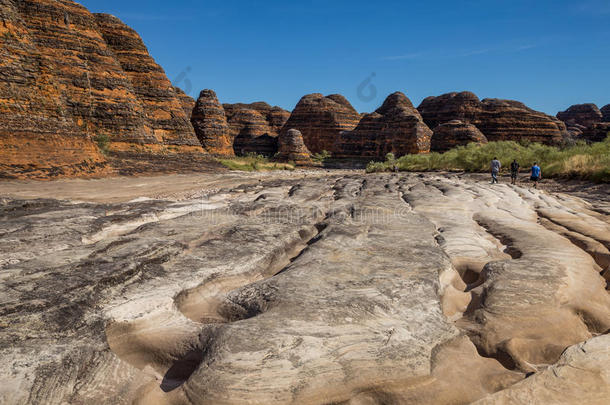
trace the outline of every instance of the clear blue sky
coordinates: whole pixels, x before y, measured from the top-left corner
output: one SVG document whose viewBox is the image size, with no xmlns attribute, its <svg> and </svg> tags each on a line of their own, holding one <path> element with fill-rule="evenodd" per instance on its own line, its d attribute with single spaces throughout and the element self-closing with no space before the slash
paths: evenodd
<svg viewBox="0 0 610 405">
<path fill-rule="evenodd" d="M 360 112 L 375 110 L 389 93 L 399 90 L 407 94 L 417 106 L 424 97 L 452 91 L 471 90 L 481 98 L 490 97 L 517 99 L 536 109 L 552 114 L 576 103 L 593 102 L 601 106 L 610 103 L 610 0 L 556 1 L 542 0 L 386 1 L 251 1 L 83 0 L 79 2 L 93 11 L 114 14 L 139 32 L 153 56 L 176 85 L 187 88 L 194 98 L 202 88 L 214 89 L 222 102 L 250 102 L 262 100 L 291 110 L 302 95 L 313 92 L 340 93 L 346 96 Z M 363 82 L 369 77 L 376 92 Z"/>
</svg>

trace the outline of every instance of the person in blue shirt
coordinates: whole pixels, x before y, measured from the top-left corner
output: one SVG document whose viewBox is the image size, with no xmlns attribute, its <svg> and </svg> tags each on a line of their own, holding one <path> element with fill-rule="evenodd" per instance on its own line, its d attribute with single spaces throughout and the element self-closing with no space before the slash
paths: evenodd
<svg viewBox="0 0 610 405">
<path fill-rule="evenodd" d="M 541 179 L 541 169 L 538 165 L 536 161 L 531 169 L 531 179 L 534 183 L 534 188 L 537 188 L 538 181 Z"/>
</svg>

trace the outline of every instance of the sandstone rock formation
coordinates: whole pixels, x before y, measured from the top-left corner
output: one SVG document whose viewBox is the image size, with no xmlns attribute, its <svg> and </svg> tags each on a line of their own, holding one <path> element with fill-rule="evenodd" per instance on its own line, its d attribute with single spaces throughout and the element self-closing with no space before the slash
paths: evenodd
<svg viewBox="0 0 610 405">
<path fill-rule="evenodd" d="M 268 104 L 264 102 L 256 102 L 249 104 L 238 103 L 234 104 L 223 104 L 223 106 L 229 127 L 230 136 L 233 140 L 233 147 L 235 154 L 242 155 L 249 153 L 261 154 L 267 156 L 273 156 L 277 151 L 277 137 L 281 128 L 285 123 L 289 117 L 290 113 L 278 107 L 272 107 Z"/>
<path fill-rule="evenodd" d="M 259 111 L 252 109 L 239 108 L 231 111 L 231 115 L 227 115 L 230 136 L 233 140 L 233 149 L 236 155 L 244 155 L 248 153 L 255 153 L 267 156 L 273 156 L 277 151 L 277 133 L 273 132 L 266 118 Z"/>
<path fill-rule="evenodd" d="M 254 153 L 272 157 L 278 150 L 277 137 L 280 129 L 286 121 L 289 113 L 278 107 L 271 107 L 268 103 L 260 102 L 248 104 L 239 103 L 220 105 L 215 93 L 211 90 L 204 90 L 196 104 L 191 119 L 198 137 L 204 146 L 213 154 L 227 156 Z"/>
<path fill-rule="evenodd" d="M 582 136 L 584 132 L 588 130 L 588 128 L 584 126 L 577 124 L 573 124 L 569 126 L 567 126 L 567 129 L 572 139 L 578 139 Z"/>
<path fill-rule="evenodd" d="M 600 111 L 602 114 L 602 121 L 605 122 L 610 122 L 610 104 L 608 104 L 600 109 Z"/>
<path fill-rule="evenodd" d="M 452 175 L 370 175 L 318 173 L 305 178 L 300 174 L 288 179 L 247 175 L 216 192 L 217 178 L 197 195 L 182 201 L 150 199 L 119 203 L 83 203 L 49 200 L 0 200 L 0 233 L 11 236 L 0 239 L 0 266 L 2 273 L 0 312 L 0 403 L 191 404 L 388 404 L 527 403 L 601 404 L 610 388 L 607 334 L 610 324 L 610 297 L 600 273 L 610 255 L 610 224 L 606 216 L 578 198 L 505 185 L 490 185 Z"/>
<path fill-rule="evenodd" d="M 348 131 L 354 129 L 360 120 L 360 116 L 347 100 L 341 95 L 322 96 L 322 94 L 314 93 L 302 97 L 293 111 L 281 131 L 284 135 L 289 129 L 296 129 L 301 132 L 306 145 L 312 153 L 318 153 L 324 150 L 334 153 L 341 152 L 338 148 L 339 134 L 343 131 Z"/>
<path fill-rule="evenodd" d="M 253 137 L 243 132 L 234 139 L 233 148 L 235 154 L 241 156 L 252 154 L 261 155 L 267 157 L 272 157 L 278 152 L 278 138 L 270 136 L 266 134 L 254 137 Z"/>
<path fill-rule="evenodd" d="M 107 159 L 101 154 L 95 139 L 108 136 L 110 152 L 139 150 L 143 153 L 167 152 L 170 146 L 176 150 L 201 153 L 201 149 L 171 87 L 162 70 L 155 64 L 138 36 L 114 17 L 93 15 L 80 5 L 71 1 L 33 0 L 1 0 L 0 13 L 3 23 L 0 29 L 0 53 L 2 61 L 0 79 L 0 141 L 3 151 L 0 155 L 0 177 L 43 177 L 104 174 L 109 170 Z M 158 107 L 151 98 L 160 100 Z"/>
<path fill-rule="evenodd" d="M 474 93 L 465 91 L 458 93 L 454 92 L 445 94 L 438 96 L 431 96 L 424 99 L 417 108 L 426 124 L 431 128 L 435 128 L 439 125 L 446 123 L 453 120 L 460 120 L 466 123 L 473 123 L 477 121 L 477 116 L 481 108 L 481 103 L 478 97 Z"/>
<path fill-rule="evenodd" d="M 211 154 L 221 156 L 234 156 L 233 140 L 230 134 L 229 128 L 223 107 L 218 100 L 216 94 L 213 90 L 206 89 L 201 92 L 193 110 L 191 118 L 192 125 L 199 140 L 205 149 Z"/>
<path fill-rule="evenodd" d="M 601 122 L 603 123 L 594 124 L 592 127 L 584 129 L 582 133 L 582 138 L 590 142 L 599 142 L 603 141 L 610 136 L 610 122 Z"/>
<path fill-rule="evenodd" d="M 570 133 L 574 139 L 580 139 L 592 142 L 596 142 L 603 141 L 607 137 L 610 130 L 610 105 L 604 107 L 600 110 L 595 104 L 587 104 L 573 105 L 565 111 L 558 113 L 557 117 L 563 121 L 567 126 Z"/>
<path fill-rule="evenodd" d="M 174 87 L 174 90 L 181 104 L 186 116 L 190 122 L 192 112 L 195 106 L 196 101 L 190 96 L 185 93 L 182 89 L 178 87 Z"/>
<path fill-rule="evenodd" d="M 600 112 L 601 111 L 603 115 L 602 119 L 602 123 L 597 124 L 593 126 L 592 130 L 585 135 L 592 141 L 602 141 L 609 137 L 610 137 L 610 104 L 609 104 L 601 108 Z"/>
<path fill-rule="evenodd" d="M 540 112 L 534 111 L 518 101 L 494 99 L 485 99 L 481 101 L 472 93 L 468 92 L 450 93 L 436 97 L 429 97 L 423 100 L 418 109 L 426 123 L 432 128 L 452 120 L 458 120 L 475 125 L 486 137 L 489 141 L 518 140 L 526 139 L 535 142 L 539 142 L 547 144 L 556 144 L 561 142 L 566 134 L 565 125 L 559 123 L 557 119 Z"/>
<path fill-rule="evenodd" d="M 576 125 L 582 126 L 590 129 L 594 125 L 602 121 L 602 113 L 596 105 L 591 103 L 585 104 L 573 105 L 566 110 L 557 114 L 557 118 L 564 122 L 569 127 Z"/>
<path fill-rule="evenodd" d="M 410 100 L 402 92 L 396 92 L 387 97 L 382 106 L 373 113 L 365 115 L 353 131 L 346 131 L 341 133 L 337 157 L 361 157 L 383 159 L 387 153 L 393 153 L 398 156 L 409 154 L 426 153 L 430 151 L 430 141 L 432 132 L 423 121 L 418 111 L 413 106 Z"/>
<path fill-rule="evenodd" d="M 283 109 L 277 106 L 271 106 L 265 102 L 255 102 L 248 104 L 243 103 L 227 104 L 222 104 L 229 123 L 235 120 L 232 118 L 242 110 L 255 110 L 263 116 L 270 131 L 268 135 L 276 137 L 290 116 L 290 112 Z"/>
<path fill-rule="evenodd" d="M 120 64 L 143 108 L 144 127 L 145 133 L 164 145 L 183 146 L 201 148 L 200 144 L 195 136 L 192 126 L 184 111 L 183 105 L 164 71 L 148 53 L 147 49 L 138 34 L 115 17 L 107 14 L 95 14 L 95 20 L 104 39 Z"/>
<path fill-rule="evenodd" d="M 279 107 L 275 106 L 268 110 L 264 114 L 267 118 L 270 127 L 274 133 L 279 135 L 281 130 L 288 120 L 291 114 L 290 112 Z M 261 111 L 261 109 L 258 110 Z"/>
<path fill-rule="evenodd" d="M 453 120 L 446 123 L 438 125 L 434 130 L 431 140 L 431 151 L 438 152 L 444 152 L 453 148 L 473 143 L 483 144 L 488 142 L 486 137 L 474 125 L 465 123 L 459 120 Z"/>
<path fill-rule="evenodd" d="M 304 143 L 302 135 L 297 129 L 290 129 L 278 137 L 278 155 L 276 156 L 277 160 L 284 161 L 292 161 L 299 165 L 306 165 L 312 163 L 311 154 Z"/>
<path fill-rule="evenodd" d="M 478 116 L 477 122 L 474 123 L 490 141 L 513 140 L 526 140 L 548 144 L 557 144 L 563 142 L 565 126 L 559 125 L 555 118 L 529 108 L 522 103 L 517 101 L 494 99 L 484 99 L 481 103 L 482 109 Z"/>
</svg>

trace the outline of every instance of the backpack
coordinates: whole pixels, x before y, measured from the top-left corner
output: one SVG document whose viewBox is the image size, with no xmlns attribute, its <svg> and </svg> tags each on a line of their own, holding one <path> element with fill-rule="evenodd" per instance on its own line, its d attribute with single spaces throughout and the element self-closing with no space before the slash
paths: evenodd
<svg viewBox="0 0 610 405">
<path fill-rule="evenodd" d="M 516 172 L 518 171 L 520 166 L 519 165 L 517 162 L 512 162 L 511 165 L 511 170 L 512 172 Z"/>
</svg>

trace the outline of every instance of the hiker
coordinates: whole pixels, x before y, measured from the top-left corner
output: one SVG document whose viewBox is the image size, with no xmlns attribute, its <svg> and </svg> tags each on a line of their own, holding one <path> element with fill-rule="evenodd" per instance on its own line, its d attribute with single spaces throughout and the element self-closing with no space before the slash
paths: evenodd
<svg viewBox="0 0 610 405">
<path fill-rule="evenodd" d="M 516 182 L 518 175 L 520 167 L 516 159 L 514 159 L 510 166 L 511 170 L 511 184 L 515 186 Z"/>
<path fill-rule="evenodd" d="M 534 188 L 537 188 L 538 181 L 541 179 L 541 169 L 538 165 L 536 161 L 531 169 L 531 178 L 530 178 L 534 183 Z"/>
<path fill-rule="evenodd" d="M 491 184 L 498 183 L 498 181 L 497 177 L 501 167 L 501 164 L 497 157 L 493 157 L 495 158 L 491 161 L 491 171 L 492 179 Z"/>
</svg>

